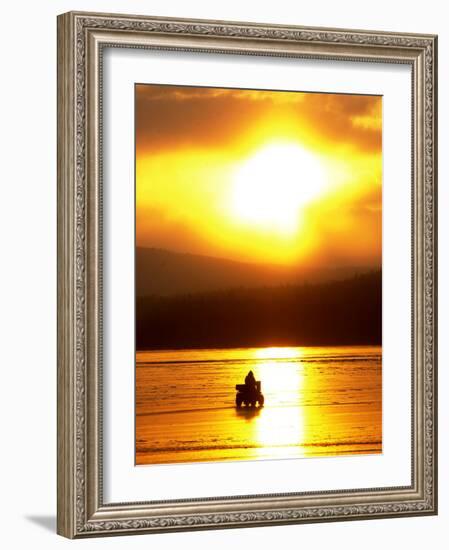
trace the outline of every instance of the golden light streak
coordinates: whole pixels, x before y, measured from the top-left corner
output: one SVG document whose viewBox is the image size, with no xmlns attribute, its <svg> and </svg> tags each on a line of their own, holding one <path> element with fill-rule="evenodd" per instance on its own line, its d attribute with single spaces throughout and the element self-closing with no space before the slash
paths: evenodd
<svg viewBox="0 0 449 550">
<path fill-rule="evenodd" d="M 289 359 L 298 358 L 303 356 L 303 352 L 301 348 L 295 347 L 268 347 L 266 348 L 260 348 L 255 351 L 255 355 L 256 359 Z"/>
<path fill-rule="evenodd" d="M 291 402 L 292 398 L 301 400 L 304 381 L 301 368 L 296 361 L 302 354 L 301 348 L 281 347 L 255 349 L 255 357 L 258 361 L 257 366 L 257 375 L 263 382 L 263 391 L 266 399 L 269 404 L 255 419 L 254 436 L 259 445 L 258 450 L 261 456 L 271 455 L 273 457 L 280 456 L 287 457 L 291 454 L 295 456 L 305 456 L 305 450 L 301 448 L 305 441 L 305 411 L 303 406 L 292 407 L 285 404 Z M 258 362 L 262 359 L 267 361 Z"/>
</svg>

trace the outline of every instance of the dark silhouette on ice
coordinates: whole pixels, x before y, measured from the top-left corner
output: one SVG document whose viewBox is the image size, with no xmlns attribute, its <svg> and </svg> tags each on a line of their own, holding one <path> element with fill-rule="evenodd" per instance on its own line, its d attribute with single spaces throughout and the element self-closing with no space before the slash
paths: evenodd
<svg viewBox="0 0 449 550">
<path fill-rule="evenodd" d="M 239 409 L 242 405 L 246 405 L 248 407 L 255 407 L 257 403 L 261 408 L 264 404 L 264 397 L 261 391 L 261 381 L 256 381 L 253 373 L 250 369 L 245 379 L 245 384 L 237 384 L 235 387 L 237 391 L 236 398 L 236 405 Z"/>
</svg>

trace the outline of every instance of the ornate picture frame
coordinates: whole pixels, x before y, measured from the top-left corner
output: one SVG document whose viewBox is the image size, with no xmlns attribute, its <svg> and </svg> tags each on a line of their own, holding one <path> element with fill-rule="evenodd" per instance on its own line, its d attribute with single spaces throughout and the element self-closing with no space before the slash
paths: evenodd
<svg viewBox="0 0 449 550">
<path fill-rule="evenodd" d="M 437 513 L 437 204 L 437 36 L 429 35 L 313 28 L 245 23 L 70 12 L 58 17 L 58 510 L 57 533 L 70 538 L 329 521 L 429 515 Z M 410 452 L 411 484 L 403 486 L 283 493 L 265 493 L 241 496 L 221 495 L 206 498 L 153 500 L 150 493 L 144 502 L 104 502 L 103 389 L 103 298 L 102 227 L 103 187 L 102 125 L 103 55 L 106 48 L 119 48 L 216 53 L 354 62 L 372 62 L 407 65 L 411 68 L 412 179 L 411 184 L 412 300 L 411 323 L 411 445 Z"/>
</svg>

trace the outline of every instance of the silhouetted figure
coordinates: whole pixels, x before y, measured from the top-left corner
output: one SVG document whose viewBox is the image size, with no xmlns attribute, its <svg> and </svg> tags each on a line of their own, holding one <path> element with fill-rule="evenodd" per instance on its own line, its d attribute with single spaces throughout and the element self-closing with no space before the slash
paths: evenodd
<svg viewBox="0 0 449 550">
<path fill-rule="evenodd" d="M 250 370 L 245 378 L 245 384 L 248 388 L 249 389 L 254 389 L 256 386 L 256 381 L 253 373 L 252 370 Z"/>
<path fill-rule="evenodd" d="M 239 409 L 242 405 L 246 405 L 248 407 L 255 407 L 258 403 L 259 407 L 263 407 L 264 403 L 264 397 L 261 391 L 261 381 L 256 381 L 253 372 L 250 370 L 245 378 L 245 384 L 238 384 L 234 387 L 237 391 L 236 398 L 236 405 Z"/>
</svg>

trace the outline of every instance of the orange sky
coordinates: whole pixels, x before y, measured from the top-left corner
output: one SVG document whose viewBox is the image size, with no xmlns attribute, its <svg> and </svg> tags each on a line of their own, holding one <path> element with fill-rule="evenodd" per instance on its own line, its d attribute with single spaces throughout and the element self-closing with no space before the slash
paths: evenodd
<svg viewBox="0 0 449 550">
<path fill-rule="evenodd" d="M 308 93 L 151 85 L 136 85 L 136 241 L 138 245 L 254 262 L 330 267 L 335 265 L 381 267 L 382 176 L 382 99 L 378 96 Z"/>
</svg>

